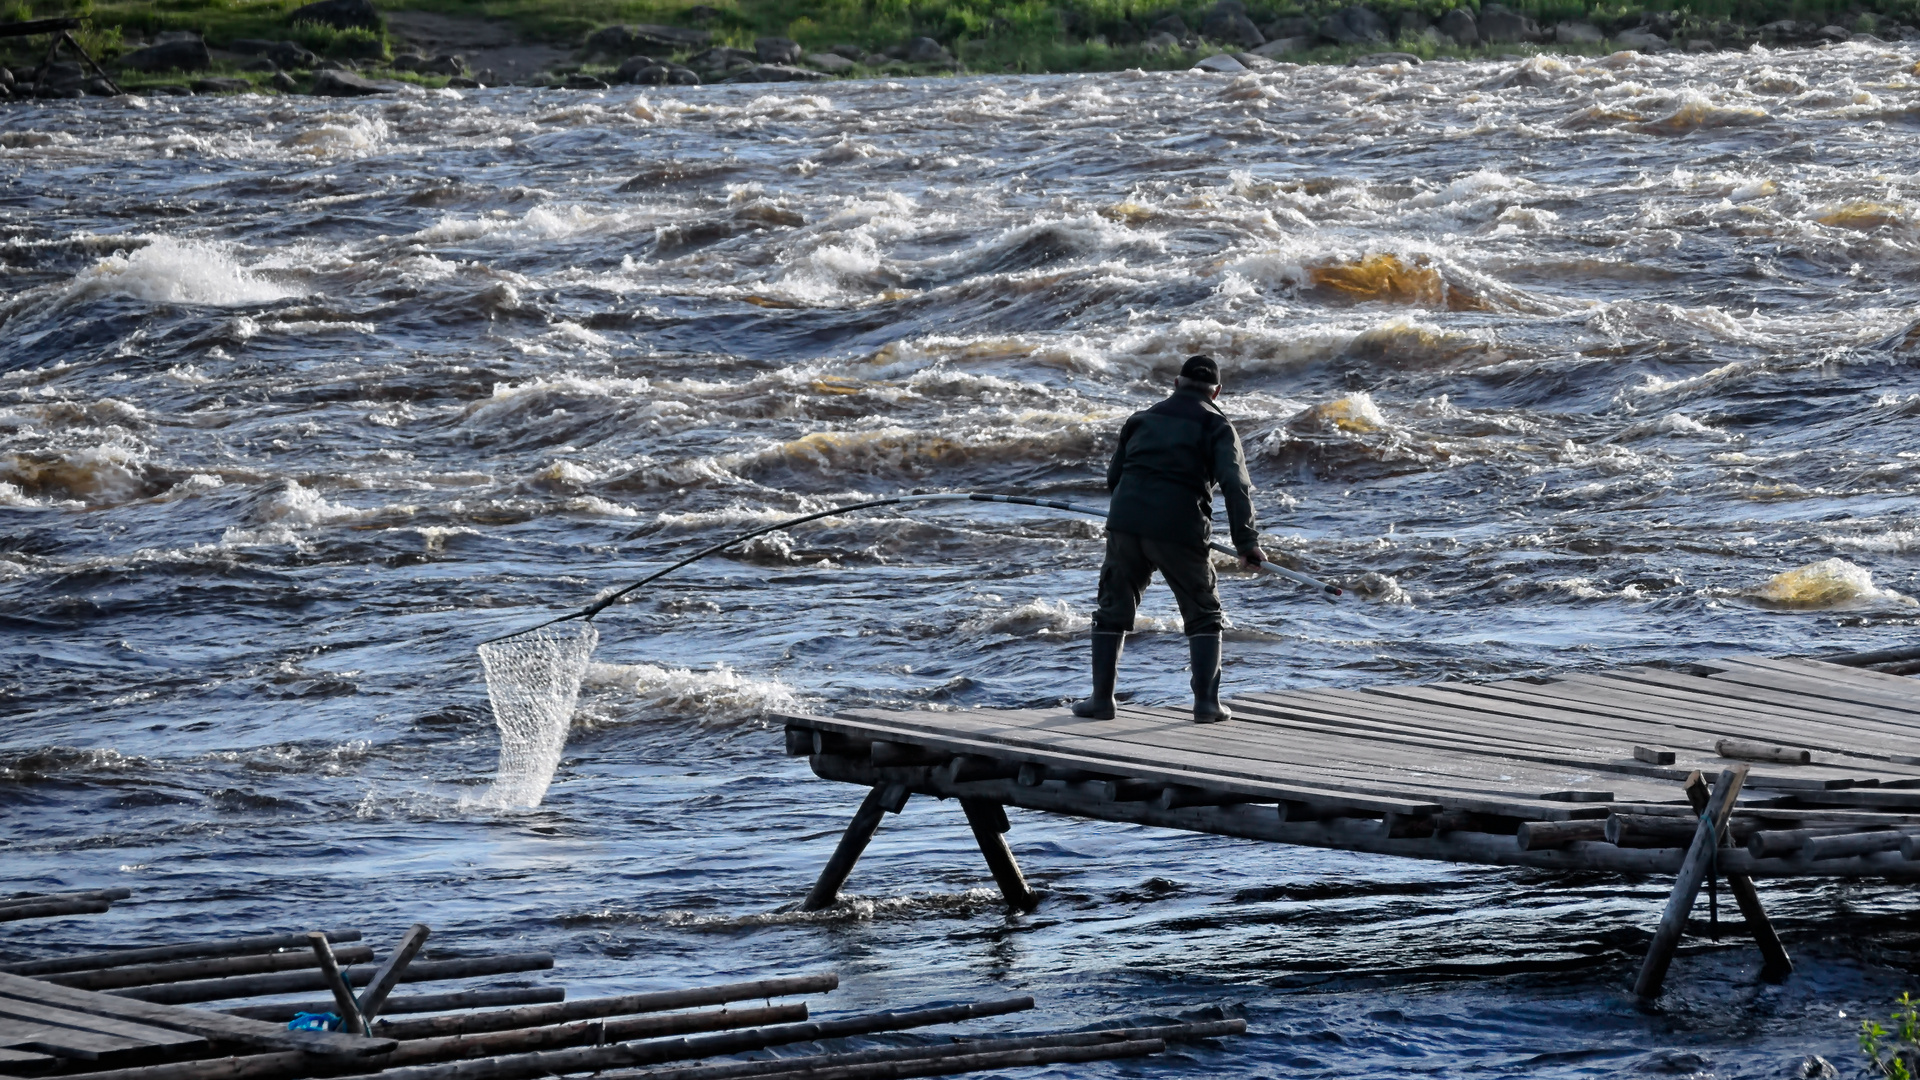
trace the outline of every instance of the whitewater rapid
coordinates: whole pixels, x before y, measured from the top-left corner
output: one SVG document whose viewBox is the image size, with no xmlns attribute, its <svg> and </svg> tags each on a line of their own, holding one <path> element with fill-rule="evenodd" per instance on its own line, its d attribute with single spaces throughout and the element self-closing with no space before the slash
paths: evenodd
<svg viewBox="0 0 1920 1080">
<path fill-rule="evenodd" d="M 19 103 L 0 111 L 0 582 L 12 648 L 0 650 L 2 870 L 16 888 L 131 886 L 112 933 L 161 937 L 360 921 L 377 934 L 426 918 L 446 940 L 552 947 L 576 990 L 688 984 L 722 971 L 843 970 L 842 1008 L 1021 987 L 1069 1022 L 1227 1012 L 1250 1017 L 1256 1037 L 1163 1066 L 1221 1076 L 1511 1068 L 1551 1076 L 1667 1069 L 1773 1076 L 1807 1051 L 1845 1057 L 1857 1019 L 1907 990 L 1906 897 L 1870 886 L 1769 887 L 1802 972 L 1783 989 L 1753 986 L 1738 947 L 1686 957 L 1668 1017 L 1649 1021 L 1614 998 L 1658 905 L 1658 886 L 1388 862 L 1024 815 L 1013 847 L 1052 899 L 1030 920 L 1001 916 L 953 807 L 915 804 L 885 826 L 834 914 L 790 914 L 859 794 L 812 778 L 762 719 L 769 709 L 1050 704 L 1081 691 L 1099 523 L 976 503 L 825 520 L 765 537 L 608 610 L 550 790 L 532 812 L 488 805 L 498 743 L 473 644 L 581 605 L 723 535 L 843 502 L 908 491 L 997 490 L 1097 502 L 1113 432 L 1199 350 L 1219 357 L 1270 546 L 1357 594 L 1337 605 L 1227 572 L 1228 690 L 1550 672 L 1743 652 L 1808 653 L 1911 644 L 1920 615 L 1918 326 L 1920 52 L 1856 42 L 1819 49 L 1276 70 L 1234 77 L 1153 72 L 604 91 L 415 91 L 354 102 L 244 96 Z M 1128 651 L 1122 686 L 1144 701 L 1179 701 L 1187 683 L 1176 611 L 1156 587 Z M 92 941 L 80 924 L 54 925 L 16 951 Z"/>
</svg>

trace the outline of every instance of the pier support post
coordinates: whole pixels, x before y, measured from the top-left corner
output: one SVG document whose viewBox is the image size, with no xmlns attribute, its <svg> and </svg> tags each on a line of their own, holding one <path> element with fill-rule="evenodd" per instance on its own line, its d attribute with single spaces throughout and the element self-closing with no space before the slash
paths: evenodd
<svg viewBox="0 0 1920 1080">
<path fill-rule="evenodd" d="M 1746 764 L 1722 772 L 1700 821 L 1635 984 L 1634 993 L 1641 1005 L 1651 1005 L 1658 997 L 1690 913 L 1713 862 L 1715 848 L 1719 846 L 1736 799 L 1748 772 Z"/>
<path fill-rule="evenodd" d="M 1038 896 L 1029 888 L 1005 838 L 1010 827 L 1002 804 L 991 800 L 964 797 L 959 800 L 982 853 L 998 886 L 1009 906 L 1016 912 L 1030 912 L 1038 906 Z"/>
<path fill-rule="evenodd" d="M 1763 958 L 1761 977 L 1764 981 L 1780 982 L 1792 973 L 1793 965 L 1760 901 L 1756 888 L 1750 876 L 1728 872 L 1726 876 L 1730 890 Z M 1689 799 L 1697 813 L 1704 813 L 1710 796 L 1704 778 L 1697 770 L 1689 776 L 1686 787 Z M 1721 840 L 1723 846 L 1731 846 L 1731 837 L 1722 829 Z"/>
<path fill-rule="evenodd" d="M 802 903 L 800 910 L 808 912 L 825 909 L 836 901 L 840 890 L 877 830 L 885 812 L 899 812 L 910 793 L 904 784 L 876 784 L 867 794 L 817 880 Z"/>
</svg>

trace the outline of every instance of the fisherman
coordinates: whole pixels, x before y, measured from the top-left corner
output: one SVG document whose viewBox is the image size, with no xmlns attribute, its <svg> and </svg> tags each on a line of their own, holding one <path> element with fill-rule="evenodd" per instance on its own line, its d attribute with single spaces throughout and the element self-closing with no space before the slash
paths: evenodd
<svg viewBox="0 0 1920 1080">
<path fill-rule="evenodd" d="M 1208 355 L 1187 358 L 1170 397 L 1149 409 L 1134 413 L 1123 426 L 1106 475 L 1111 498 L 1107 522 L 1107 548 L 1100 574 L 1092 638 L 1092 696 L 1072 705 L 1074 715 L 1097 719 L 1114 718 L 1118 659 L 1153 571 L 1158 571 L 1176 596 L 1189 642 L 1195 723 L 1214 723 L 1232 718 L 1219 699 L 1223 619 L 1209 547 L 1216 485 L 1224 495 L 1232 544 L 1244 569 L 1253 569 L 1267 560 L 1259 545 L 1250 495 L 1252 487 L 1238 434 L 1215 403 L 1220 391 L 1219 365 Z"/>
</svg>

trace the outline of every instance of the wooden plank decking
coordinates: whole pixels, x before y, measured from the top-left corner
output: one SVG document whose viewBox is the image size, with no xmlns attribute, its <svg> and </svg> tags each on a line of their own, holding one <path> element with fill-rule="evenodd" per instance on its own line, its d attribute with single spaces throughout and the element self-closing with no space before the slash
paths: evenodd
<svg viewBox="0 0 1920 1080">
<path fill-rule="evenodd" d="M 1063 709 L 849 710 L 835 716 L 787 715 L 788 751 L 808 755 L 818 776 L 869 786 L 893 810 L 913 793 L 1296 844 L 1476 863 L 1677 874 L 1698 818 L 1683 784 L 1697 771 L 1711 779 L 1735 764 L 1748 769 L 1729 830 L 1738 845 L 1719 852 L 1719 873 L 1758 876 L 1868 876 L 1920 881 L 1920 680 L 1819 661 L 1741 656 L 1676 670 L 1636 668 L 1539 680 L 1248 693 L 1232 700 L 1233 722 L 1194 726 L 1185 710 L 1126 706 L 1110 721 L 1081 720 Z"/>
</svg>

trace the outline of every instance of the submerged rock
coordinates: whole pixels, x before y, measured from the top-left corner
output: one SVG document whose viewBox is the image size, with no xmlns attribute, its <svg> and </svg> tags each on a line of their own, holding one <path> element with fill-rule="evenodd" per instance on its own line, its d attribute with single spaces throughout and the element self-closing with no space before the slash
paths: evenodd
<svg viewBox="0 0 1920 1080">
<path fill-rule="evenodd" d="M 823 80 L 827 77 L 822 72 L 785 65 L 771 64 L 758 64 L 728 77 L 725 81 L 733 83 L 777 82 L 810 82 Z"/>
<path fill-rule="evenodd" d="M 1248 68 L 1234 57 L 1224 54 L 1215 54 L 1199 61 L 1193 65 L 1192 69 L 1211 73 L 1230 74 L 1247 72 Z"/>
<path fill-rule="evenodd" d="M 211 53 L 205 43 L 196 37 L 190 40 L 177 40 L 153 44 L 126 54 L 117 61 L 121 69 L 144 72 L 155 72 L 172 70 L 185 71 L 201 71 L 212 67 Z"/>
<path fill-rule="evenodd" d="M 380 16 L 370 0 L 317 0 L 294 10 L 288 17 L 291 23 L 312 22 L 343 29 L 360 28 L 378 31 L 382 24 Z"/>
<path fill-rule="evenodd" d="M 1414 54 L 1403 52 L 1381 52 L 1352 57 L 1347 66 L 1374 66 L 1400 64 L 1416 66 L 1422 63 L 1421 58 Z"/>
<path fill-rule="evenodd" d="M 374 82 L 345 70 L 322 70 L 315 74 L 311 93 L 318 96 L 349 97 L 365 96 L 391 92 L 397 88 L 391 84 Z"/>
</svg>

